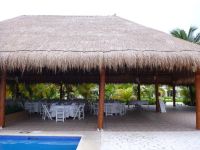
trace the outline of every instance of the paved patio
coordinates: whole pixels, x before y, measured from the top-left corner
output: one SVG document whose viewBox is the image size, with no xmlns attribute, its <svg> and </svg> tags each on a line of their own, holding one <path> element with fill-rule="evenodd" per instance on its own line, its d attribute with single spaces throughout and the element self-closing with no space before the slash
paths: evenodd
<svg viewBox="0 0 200 150">
<path fill-rule="evenodd" d="M 129 110 L 125 116 L 113 116 L 105 117 L 104 131 L 195 131 L 195 107 L 179 106 L 175 108 L 169 106 L 167 109 L 167 113 L 157 113 L 153 111 L 153 108 L 146 110 Z M 43 131 L 96 131 L 97 127 L 97 116 L 86 115 L 85 120 L 72 120 L 72 118 L 67 119 L 64 123 L 60 122 L 56 123 L 56 120 L 42 120 L 40 116 L 33 115 L 27 120 L 26 120 L 8 125 L 4 130 L 10 130 Z"/>
<path fill-rule="evenodd" d="M 82 138 L 77 150 L 156 150 L 160 149 L 171 150 L 196 150 L 200 148 L 200 132 L 195 129 L 195 111 L 194 107 L 186 107 L 178 106 L 177 108 L 167 107 L 167 113 L 155 113 L 152 108 L 149 110 L 135 111 L 129 110 L 126 116 L 121 116 L 105 117 L 105 127 L 103 132 L 96 132 L 97 122 L 97 116 L 86 116 L 86 120 L 76 120 L 68 119 L 63 123 L 56 123 L 54 119 L 53 121 L 47 120 L 45 121 L 40 118 L 42 117 L 33 116 L 27 120 L 20 122 L 8 125 L 7 127 L 0 131 L 0 135 L 22 135 L 35 136 L 39 135 L 52 136 L 81 136 Z"/>
</svg>

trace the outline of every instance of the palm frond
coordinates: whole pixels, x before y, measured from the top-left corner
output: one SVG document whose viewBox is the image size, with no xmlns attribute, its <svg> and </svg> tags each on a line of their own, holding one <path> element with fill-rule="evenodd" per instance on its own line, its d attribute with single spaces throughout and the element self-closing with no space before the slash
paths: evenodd
<svg viewBox="0 0 200 150">
<path fill-rule="evenodd" d="M 194 43 L 200 44 L 200 33 L 198 33 L 194 39 Z"/>
<path fill-rule="evenodd" d="M 170 32 L 172 36 L 173 35 L 174 37 L 181 38 L 180 31 L 180 29 L 175 29 Z"/>
<path fill-rule="evenodd" d="M 180 30 L 181 39 L 188 40 L 188 38 L 187 34 L 184 30 Z"/>
<path fill-rule="evenodd" d="M 195 40 L 194 39 L 194 32 L 199 28 L 192 26 L 189 28 L 188 37 L 188 39 L 191 41 Z"/>
</svg>

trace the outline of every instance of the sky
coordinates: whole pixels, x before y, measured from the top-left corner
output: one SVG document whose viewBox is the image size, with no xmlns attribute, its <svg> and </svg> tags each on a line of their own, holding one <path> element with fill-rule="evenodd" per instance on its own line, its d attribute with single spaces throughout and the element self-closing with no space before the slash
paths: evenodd
<svg viewBox="0 0 200 150">
<path fill-rule="evenodd" d="M 143 25 L 149 27 L 168 33 L 173 29 L 177 28 L 181 28 L 187 31 L 191 25 L 195 26 L 200 27 L 200 0 L 0 0 L 0 21 L 12 18 L 17 16 L 24 15 L 86 15 L 98 15 L 103 16 L 112 15 L 116 14 L 117 16 L 125 18 L 132 21 Z"/>
</svg>

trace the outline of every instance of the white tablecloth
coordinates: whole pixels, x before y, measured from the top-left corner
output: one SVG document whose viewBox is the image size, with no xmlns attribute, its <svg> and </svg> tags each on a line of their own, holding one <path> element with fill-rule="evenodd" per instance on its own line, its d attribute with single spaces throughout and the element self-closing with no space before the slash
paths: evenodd
<svg viewBox="0 0 200 150">
<path fill-rule="evenodd" d="M 26 110 L 38 113 L 39 111 L 40 113 L 41 107 L 41 103 L 39 102 L 25 102 L 25 106 L 24 104 Z M 31 107 L 30 108 L 30 106 L 31 106 Z M 32 109 L 32 110 L 31 111 L 31 109 Z"/>
<path fill-rule="evenodd" d="M 165 103 L 161 100 L 159 100 L 160 107 L 161 113 L 165 113 L 166 111 L 166 107 Z"/>
<path fill-rule="evenodd" d="M 76 105 L 54 105 L 50 107 L 50 112 L 52 117 L 55 117 L 56 115 L 56 110 L 62 108 L 64 108 L 65 114 L 65 118 L 72 117 L 74 117 L 76 112 L 78 108 L 78 106 Z"/>
<path fill-rule="evenodd" d="M 125 105 L 123 105 L 120 103 L 105 103 L 104 112 L 106 112 L 106 106 L 107 108 L 109 104 L 111 107 L 111 111 L 110 109 L 111 112 L 109 113 L 116 114 L 121 114 L 122 110 L 124 109 Z"/>
</svg>

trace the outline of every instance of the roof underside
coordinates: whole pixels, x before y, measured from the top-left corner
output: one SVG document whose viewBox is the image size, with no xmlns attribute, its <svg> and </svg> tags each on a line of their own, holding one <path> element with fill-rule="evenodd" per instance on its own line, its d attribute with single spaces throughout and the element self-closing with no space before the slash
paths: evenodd
<svg viewBox="0 0 200 150">
<path fill-rule="evenodd" d="M 110 75 L 110 83 L 117 76 L 121 74 L 125 71 L 127 76 L 132 76 L 122 81 L 132 81 L 140 75 L 141 81 L 143 76 L 147 73 L 146 77 L 152 77 L 156 74 L 165 74 L 169 78 L 175 79 L 177 75 L 180 83 L 193 83 L 193 77 L 192 68 L 200 67 L 200 46 L 195 44 L 184 41 L 173 37 L 165 33 L 152 29 L 143 26 L 115 16 L 22 16 L 2 22 L 0 22 L 0 67 L 5 68 L 10 71 L 10 75 L 14 76 L 18 70 L 25 72 L 31 72 L 34 70 L 38 75 L 38 72 L 43 73 L 47 70 L 50 70 L 54 72 L 59 71 L 66 75 L 70 72 L 74 73 L 83 71 L 90 72 L 95 75 L 101 65 L 105 65 Z M 52 74 L 46 73 L 47 76 Z M 82 75 L 89 75 L 86 73 Z M 121 77 L 118 81 L 121 81 Z M 74 69 L 75 71 L 70 71 Z"/>
</svg>

